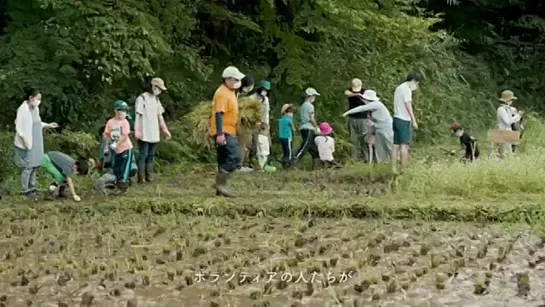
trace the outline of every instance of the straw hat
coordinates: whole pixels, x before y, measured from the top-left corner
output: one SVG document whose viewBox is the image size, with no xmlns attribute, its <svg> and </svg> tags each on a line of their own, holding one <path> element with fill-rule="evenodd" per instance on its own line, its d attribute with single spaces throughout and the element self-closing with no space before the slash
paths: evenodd
<svg viewBox="0 0 545 307">
<path fill-rule="evenodd" d="M 506 103 L 513 100 L 517 100 L 517 98 L 512 91 L 508 90 L 504 90 L 501 94 L 501 97 L 498 99 L 501 101 L 505 103 Z"/>
<path fill-rule="evenodd" d="M 283 114 L 287 111 L 286 110 L 293 106 L 293 104 L 284 104 L 281 109 L 281 114 Z"/>
</svg>

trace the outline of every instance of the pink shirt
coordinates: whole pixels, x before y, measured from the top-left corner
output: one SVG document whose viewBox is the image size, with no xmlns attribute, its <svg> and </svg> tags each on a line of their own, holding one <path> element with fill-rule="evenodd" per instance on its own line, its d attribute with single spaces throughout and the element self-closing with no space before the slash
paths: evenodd
<svg viewBox="0 0 545 307">
<path fill-rule="evenodd" d="M 127 119 L 120 120 L 114 117 L 107 122 L 105 129 L 105 134 L 110 138 L 110 142 L 118 142 L 122 135 L 128 137 L 123 142 L 118 144 L 115 150 L 116 153 L 120 153 L 133 148 L 130 138 L 128 136 L 130 132 L 130 125 Z"/>
</svg>

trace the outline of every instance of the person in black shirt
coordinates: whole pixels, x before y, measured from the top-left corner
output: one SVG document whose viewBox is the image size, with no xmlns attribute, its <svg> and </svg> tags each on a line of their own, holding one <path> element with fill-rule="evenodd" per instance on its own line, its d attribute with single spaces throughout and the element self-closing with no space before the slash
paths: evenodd
<svg viewBox="0 0 545 307">
<path fill-rule="evenodd" d="M 352 155 L 354 159 L 361 159 L 367 162 L 371 162 L 373 156 L 373 124 L 370 118 L 370 111 L 365 112 L 361 112 L 348 115 L 348 125 L 350 133 L 350 140 L 353 146 L 352 151 Z M 348 98 L 348 110 L 358 107 L 365 104 L 362 96 L 365 91 L 362 87 L 362 81 L 356 78 L 351 81 L 351 88 L 345 91 L 345 94 Z"/>
<path fill-rule="evenodd" d="M 472 162 L 479 157 L 480 153 L 479 148 L 477 144 L 477 140 L 472 136 L 465 131 L 459 123 L 454 123 L 451 127 L 450 131 L 460 138 L 460 142 L 463 150 L 465 150 L 465 153 L 462 159 L 464 163 L 468 161 Z"/>
</svg>

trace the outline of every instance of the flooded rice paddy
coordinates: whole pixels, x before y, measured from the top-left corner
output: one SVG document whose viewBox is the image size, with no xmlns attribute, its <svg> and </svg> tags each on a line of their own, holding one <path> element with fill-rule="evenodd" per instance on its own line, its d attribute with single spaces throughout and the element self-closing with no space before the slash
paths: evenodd
<svg viewBox="0 0 545 307">
<path fill-rule="evenodd" d="M 113 214 L 109 216 L 80 217 L 74 216 L 45 216 L 38 219 L 2 223 L 0 227 L 0 306 L 320 306 L 386 306 L 390 307 L 421 306 L 544 306 L 545 268 L 544 241 L 523 227 L 485 226 L 462 223 L 443 223 L 396 221 L 250 218 L 234 220 L 225 218 Z"/>
</svg>

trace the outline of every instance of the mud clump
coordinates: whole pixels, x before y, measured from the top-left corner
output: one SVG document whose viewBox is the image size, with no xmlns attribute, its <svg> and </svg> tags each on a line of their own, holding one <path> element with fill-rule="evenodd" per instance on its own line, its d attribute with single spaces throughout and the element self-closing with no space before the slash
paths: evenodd
<svg viewBox="0 0 545 307">
<path fill-rule="evenodd" d="M 516 273 L 517 285 L 517 295 L 525 297 L 526 296 L 530 293 L 530 286 L 529 273 L 527 272 L 519 272 L 521 273 Z"/>
</svg>

